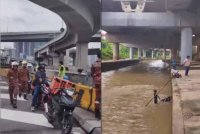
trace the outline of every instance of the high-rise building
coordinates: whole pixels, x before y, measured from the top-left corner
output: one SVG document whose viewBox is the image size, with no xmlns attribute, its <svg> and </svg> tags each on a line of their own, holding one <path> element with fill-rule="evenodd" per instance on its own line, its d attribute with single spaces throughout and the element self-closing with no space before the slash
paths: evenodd
<svg viewBox="0 0 200 134">
<path fill-rule="evenodd" d="M 33 58 L 34 56 L 34 50 L 39 47 L 40 47 L 44 44 L 46 43 L 44 42 L 16 42 L 14 43 L 15 53 L 15 58 L 19 60 L 20 59 L 26 59 Z"/>
</svg>

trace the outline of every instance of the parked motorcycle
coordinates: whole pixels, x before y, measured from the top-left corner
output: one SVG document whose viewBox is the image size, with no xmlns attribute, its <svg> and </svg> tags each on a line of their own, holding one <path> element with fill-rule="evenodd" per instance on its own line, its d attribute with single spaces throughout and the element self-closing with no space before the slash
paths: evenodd
<svg viewBox="0 0 200 134">
<path fill-rule="evenodd" d="M 47 114 L 47 118 L 50 123 L 56 128 L 58 128 L 62 130 L 62 134 L 70 134 L 71 130 L 72 132 L 73 122 L 73 112 L 75 108 L 76 107 L 80 105 L 80 101 L 82 97 L 83 93 L 82 89 L 78 92 L 76 92 L 73 88 L 61 89 L 56 89 L 59 91 L 55 94 L 52 94 L 51 89 L 48 87 L 44 85 L 42 85 L 42 91 L 45 95 L 43 98 L 44 103 L 45 111 Z M 77 96 L 75 98 L 75 100 L 73 96 Z"/>
</svg>

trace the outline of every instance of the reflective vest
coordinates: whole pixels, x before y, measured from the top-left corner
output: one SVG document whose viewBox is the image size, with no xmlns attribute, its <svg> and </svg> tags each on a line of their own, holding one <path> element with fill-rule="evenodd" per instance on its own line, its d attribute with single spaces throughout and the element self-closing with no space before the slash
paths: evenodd
<svg viewBox="0 0 200 134">
<path fill-rule="evenodd" d="M 61 65 L 59 68 L 59 70 L 58 77 L 63 78 L 65 76 L 66 70 L 64 65 Z M 63 69 L 62 70 L 62 68 L 63 68 Z"/>
</svg>

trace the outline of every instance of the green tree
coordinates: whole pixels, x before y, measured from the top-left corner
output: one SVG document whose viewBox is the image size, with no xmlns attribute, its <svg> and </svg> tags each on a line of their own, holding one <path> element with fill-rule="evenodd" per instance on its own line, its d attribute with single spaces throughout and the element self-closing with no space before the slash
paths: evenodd
<svg viewBox="0 0 200 134">
<path fill-rule="evenodd" d="M 129 58 L 129 48 L 123 45 L 120 45 L 120 58 L 123 59 Z"/>
<path fill-rule="evenodd" d="M 102 60 L 112 60 L 113 58 L 113 43 L 110 43 L 106 40 L 102 40 L 101 43 L 101 48 Z M 129 48 L 121 44 L 120 45 L 120 51 L 119 56 L 120 54 L 120 59 L 124 59 L 129 58 Z"/>
<path fill-rule="evenodd" d="M 112 60 L 113 56 L 113 44 L 108 42 L 109 41 L 103 40 L 101 42 L 101 48 L 102 60 Z"/>
</svg>

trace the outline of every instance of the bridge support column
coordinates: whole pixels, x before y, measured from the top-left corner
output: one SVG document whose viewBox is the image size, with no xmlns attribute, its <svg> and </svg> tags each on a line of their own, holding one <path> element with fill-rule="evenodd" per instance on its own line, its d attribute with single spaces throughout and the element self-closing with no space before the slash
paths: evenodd
<svg viewBox="0 0 200 134">
<path fill-rule="evenodd" d="M 88 44 L 87 43 L 83 43 L 81 44 L 77 44 L 76 47 L 76 64 L 75 65 L 77 68 L 84 69 L 84 70 L 87 69 L 88 63 Z"/>
<path fill-rule="evenodd" d="M 147 50 L 143 49 L 143 57 L 145 60 L 146 56 L 146 51 Z"/>
<path fill-rule="evenodd" d="M 181 55 L 180 53 L 181 59 L 181 63 L 183 63 L 184 59 L 188 56 L 190 56 L 192 59 L 192 29 L 188 27 L 189 28 L 183 28 L 181 32 Z"/>
<path fill-rule="evenodd" d="M 170 60 L 172 57 L 172 52 L 170 48 L 169 53 Z"/>
<path fill-rule="evenodd" d="M 141 57 L 141 50 L 142 49 L 138 48 L 138 59 L 142 58 Z"/>
<path fill-rule="evenodd" d="M 53 66 L 59 67 L 57 66 L 59 66 L 59 62 L 60 60 L 58 56 L 53 56 Z"/>
<path fill-rule="evenodd" d="M 163 49 L 163 59 L 166 60 L 166 49 Z"/>
<path fill-rule="evenodd" d="M 129 53 L 129 57 L 130 59 L 134 59 L 134 50 L 131 46 Z"/>
<path fill-rule="evenodd" d="M 64 57 L 64 64 L 67 68 L 68 67 L 70 62 L 69 49 L 67 49 Z"/>
<path fill-rule="evenodd" d="M 59 61 L 63 61 L 64 63 L 64 54 L 62 53 L 60 53 L 59 57 Z"/>
<path fill-rule="evenodd" d="M 119 60 L 119 43 L 115 43 L 117 44 L 114 44 L 113 49 L 113 60 Z"/>
<path fill-rule="evenodd" d="M 152 56 L 151 54 L 153 60 L 154 58 L 154 50 L 152 50 Z"/>
<path fill-rule="evenodd" d="M 156 57 L 158 60 L 159 56 L 159 50 L 156 50 Z"/>
</svg>

